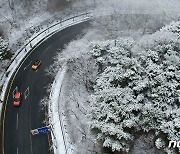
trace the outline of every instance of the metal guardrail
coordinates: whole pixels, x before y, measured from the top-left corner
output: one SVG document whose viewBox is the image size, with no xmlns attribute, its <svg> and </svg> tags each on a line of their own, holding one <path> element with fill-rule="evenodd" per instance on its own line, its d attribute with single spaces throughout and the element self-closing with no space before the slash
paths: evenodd
<svg viewBox="0 0 180 154">
<path fill-rule="evenodd" d="M 49 26 L 47 26 L 47 28 L 37 33 L 37 35 L 36 35 L 32 38 L 29 40 L 28 41 L 28 42 L 23 45 L 15 55 L 12 59 L 11 62 L 11 64 L 13 60 L 14 61 L 20 52 L 23 50 L 29 45 L 33 48 L 33 45 L 32 47 L 31 42 L 41 35 L 41 34 L 45 33 L 51 29 L 52 28 L 58 25 L 62 25 L 62 23 L 64 23 L 66 21 L 73 19 L 74 22 L 75 18 L 79 17 L 83 17 L 82 16 L 86 18 L 89 16 L 89 17 L 93 17 L 89 15 L 92 14 L 88 12 L 86 13 L 85 13 L 71 17 L 60 21 L 57 23 L 53 24 Z M 8 70 L 9 66 L 8 68 L 5 70 Z"/>
</svg>

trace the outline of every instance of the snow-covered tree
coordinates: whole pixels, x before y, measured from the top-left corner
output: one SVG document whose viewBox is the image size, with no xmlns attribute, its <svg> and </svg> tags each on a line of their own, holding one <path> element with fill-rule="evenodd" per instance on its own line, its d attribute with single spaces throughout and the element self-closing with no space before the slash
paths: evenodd
<svg viewBox="0 0 180 154">
<path fill-rule="evenodd" d="M 91 46 L 91 53 L 99 68 L 99 74 L 96 79 L 96 83 L 94 87 L 94 93 L 91 97 L 91 109 L 89 113 L 91 121 L 91 128 L 97 133 L 97 138 L 103 141 L 103 146 L 110 148 L 114 151 L 119 151 L 128 152 L 130 148 L 130 144 L 134 139 L 135 133 L 140 131 L 145 132 L 154 131 L 154 135 L 156 139 L 155 144 L 158 149 L 161 149 L 168 153 L 176 153 L 180 152 L 180 149 L 167 149 L 168 143 L 169 140 L 179 141 L 180 135 L 180 111 L 179 107 L 180 105 L 180 59 L 180 41 L 179 32 L 180 26 L 179 22 L 175 22 L 170 25 L 151 35 L 145 36 L 139 41 L 135 42 L 131 39 L 118 39 L 115 46 L 114 41 L 94 42 Z"/>
<path fill-rule="evenodd" d="M 9 53 L 8 42 L 4 40 L 4 39 L 0 37 L 0 60 L 6 59 L 6 57 L 8 54 Z"/>
</svg>

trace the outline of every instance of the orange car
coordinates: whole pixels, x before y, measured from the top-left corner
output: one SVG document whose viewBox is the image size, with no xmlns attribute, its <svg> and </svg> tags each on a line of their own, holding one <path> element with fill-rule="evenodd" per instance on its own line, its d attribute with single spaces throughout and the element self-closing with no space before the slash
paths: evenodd
<svg viewBox="0 0 180 154">
<path fill-rule="evenodd" d="M 15 94 L 13 99 L 14 99 L 13 105 L 16 106 L 20 106 L 22 98 L 22 93 L 17 91 Z"/>
<path fill-rule="evenodd" d="M 37 70 L 40 65 L 41 65 L 41 61 L 40 60 L 36 60 L 32 66 L 32 69 Z"/>
</svg>

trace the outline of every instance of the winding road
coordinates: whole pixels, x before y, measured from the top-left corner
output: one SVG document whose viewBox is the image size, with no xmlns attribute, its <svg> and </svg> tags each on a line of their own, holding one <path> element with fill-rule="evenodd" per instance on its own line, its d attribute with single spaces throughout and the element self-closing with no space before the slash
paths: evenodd
<svg viewBox="0 0 180 154">
<path fill-rule="evenodd" d="M 31 135 L 31 130 L 36 128 L 45 126 L 44 122 L 45 118 L 45 110 L 41 110 L 40 101 L 43 97 L 47 95 L 47 89 L 48 85 L 52 82 L 52 78 L 46 75 L 45 70 L 49 66 L 53 63 L 53 57 L 64 48 L 64 45 L 75 39 L 78 35 L 82 33 L 82 30 L 89 26 L 89 22 L 85 22 L 67 28 L 55 34 L 43 42 L 33 50 L 33 51 L 20 66 L 14 76 L 8 90 L 4 107 L 2 114 L 2 119 L 1 128 L 2 126 L 1 135 L 1 154 L 46 154 L 54 153 L 48 149 L 50 149 L 50 134 Z M 23 99 L 20 107 L 13 107 L 13 93 L 17 90 L 23 92 Z M 32 70 L 31 67 L 32 63 L 37 59 L 41 60 L 42 64 L 37 71 Z"/>
</svg>

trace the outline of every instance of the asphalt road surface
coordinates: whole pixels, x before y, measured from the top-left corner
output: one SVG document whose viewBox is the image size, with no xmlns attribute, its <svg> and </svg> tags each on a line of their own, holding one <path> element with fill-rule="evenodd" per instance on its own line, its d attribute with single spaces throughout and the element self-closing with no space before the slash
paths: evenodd
<svg viewBox="0 0 180 154">
<path fill-rule="evenodd" d="M 52 81 L 51 77 L 45 75 L 45 69 L 53 63 L 53 58 L 59 50 L 63 49 L 64 45 L 75 39 L 78 35 L 82 33 L 82 30 L 89 26 L 89 22 L 85 22 L 65 29 L 65 30 L 59 32 L 54 35 L 35 48 L 31 55 L 28 57 L 19 69 L 17 73 L 14 77 L 7 93 L 7 101 L 5 102 L 4 109 L 2 115 L 2 119 L 1 144 L 1 148 L 2 154 L 47 154 L 52 153 L 49 149 L 50 135 L 46 134 L 32 135 L 30 131 L 39 127 L 46 126 L 43 122 L 45 119 L 45 111 L 41 109 L 40 104 L 40 100 L 48 94 L 46 92 L 48 84 Z M 17 90 L 23 92 L 23 99 L 20 107 L 13 107 L 13 93 Z M 42 60 L 42 64 L 37 71 L 32 70 L 31 67 L 32 63 L 37 59 Z"/>
</svg>

